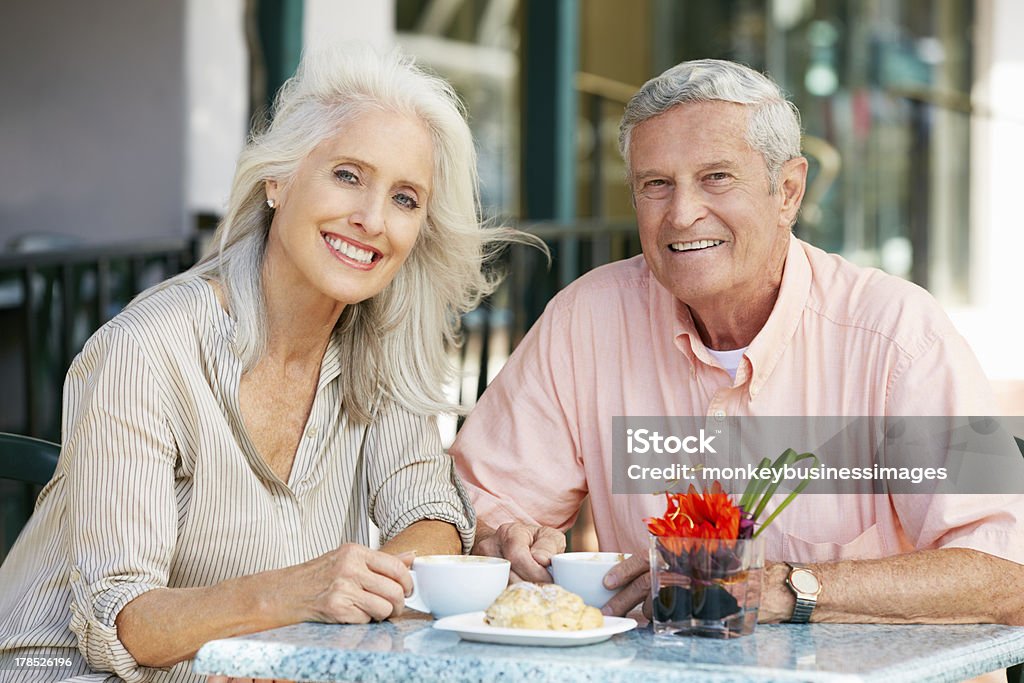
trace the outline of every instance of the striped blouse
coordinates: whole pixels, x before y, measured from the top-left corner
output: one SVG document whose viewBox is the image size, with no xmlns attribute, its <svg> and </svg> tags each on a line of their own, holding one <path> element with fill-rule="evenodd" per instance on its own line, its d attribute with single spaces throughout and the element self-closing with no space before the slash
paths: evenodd
<svg viewBox="0 0 1024 683">
<path fill-rule="evenodd" d="M 104 681 L 111 671 L 127 681 L 194 681 L 188 660 L 166 670 L 139 667 L 116 636 L 115 618 L 124 605 L 152 588 L 205 586 L 230 578 L 302 563 L 349 542 L 369 543 L 372 521 L 384 542 L 422 518 L 446 521 L 456 526 L 467 551 L 472 542 L 476 519 L 448 456 L 442 449 L 435 419 L 415 415 L 388 401 L 381 406 L 369 428 L 349 423 L 343 410 L 338 378 L 344 361 L 334 339 L 326 350 L 308 422 L 287 484 L 278 479 L 255 450 L 243 429 L 238 391 L 242 367 L 232 348 L 235 324 L 219 304 L 211 285 L 198 277 L 167 288 L 127 308 L 94 335 L 68 370 L 63 401 L 63 448 L 55 476 L 40 495 L 35 512 L 0 570 L 0 681 L 57 681 L 85 674 L 79 680 Z M 17 657 L 56 657 L 55 666 L 28 669 Z"/>
</svg>

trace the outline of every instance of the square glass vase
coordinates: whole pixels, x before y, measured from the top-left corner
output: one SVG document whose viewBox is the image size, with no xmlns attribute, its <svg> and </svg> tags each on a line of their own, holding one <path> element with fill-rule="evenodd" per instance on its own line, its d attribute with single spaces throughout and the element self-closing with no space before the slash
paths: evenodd
<svg viewBox="0 0 1024 683">
<path fill-rule="evenodd" d="M 652 603 L 652 626 L 656 635 L 692 635 L 716 638 L 732 638 L 752 634 L 758 619 L 764 563 L 764 539 L 721 540 L 686 537 L 652 536 L 650 540 L 650 560 Z"/>
</svg>

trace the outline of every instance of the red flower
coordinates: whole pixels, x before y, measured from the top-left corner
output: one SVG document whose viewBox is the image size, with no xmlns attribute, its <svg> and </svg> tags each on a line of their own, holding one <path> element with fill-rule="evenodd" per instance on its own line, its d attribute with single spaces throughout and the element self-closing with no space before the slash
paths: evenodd
<svg viewBox="0 0 1024 683">
<path fill-rule="evenodd" d="M 700 494 L 691 483 L 686 493 L 666 493 L 667 507 L 664 517 L 652 517 L 644 520 L 649 530 L 653 535 L 667 538 L 662 542 L 671 550 L 678 553 L 692 545 L 683 539 L 734 540 L 738 538 L 742 511 L 722 489 L 719 483 L 715 482 L 710 489 Z"/>
</svg>

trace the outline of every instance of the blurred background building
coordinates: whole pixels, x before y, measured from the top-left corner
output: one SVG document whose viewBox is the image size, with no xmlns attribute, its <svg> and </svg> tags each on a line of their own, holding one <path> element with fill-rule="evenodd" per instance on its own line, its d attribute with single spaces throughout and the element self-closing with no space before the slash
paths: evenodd
<svg viewBox="0 0 1024 683">
<path fill-rule="evenodd" d="M 555 258 L 549 271 L 535 254 L 510 256 L 511 279 L 488 307 L 467 317 L 467 344 L 457 355 L 466 373 L 452 393 L 468 407 L 554 290 L 594 265 L 639 252 L 615 137 L 623 104 L 642 82 L 683 59 L 710 57 L 735 59 L 770 74 L 786 89 L 803 114 L 812 179 L 796 234 L 818 246 L 915 281 L 938 297 L 977 353 L 1007 413 L 1024 414 L 1024 311 L 1019 298 L 1024 288 L 1024 228 L 1016 195 L 1024 154 L 1024 44 L 1013 33 L 1024 21 L 1024 4 L 1016 0 L 332 0 L 6 0 L 0 34 L 3 104 L 0 108 L 0 337 L 0 429 L 59 440 L 60 385 L 67 366 L 93 329 L 116 313 L 135 292 L 190 264 L 221 213 L 249 124 L 297 64 L 301 50 L 356 40 L 383 50 L 397 45 L 452 81 L 464 98 L 478 147 L 485 212 L 525 226 L 550 240 Z"/>
</svg>

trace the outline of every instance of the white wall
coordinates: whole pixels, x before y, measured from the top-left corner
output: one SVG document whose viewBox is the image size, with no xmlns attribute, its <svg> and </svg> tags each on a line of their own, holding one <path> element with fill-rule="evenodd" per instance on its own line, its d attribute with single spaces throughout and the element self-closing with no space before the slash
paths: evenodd
<svg viewBox="0 0 1024 683">
<path fill-rule="evenodd" d="M 975 112 L 972 123 L 971 193 L 972 201 L 971 281 L 973 306 L 968 309 L 951 311 L 952 318 L 977 354 L 988 376 L 996 380 L 1024 382 L 1024 355 L 1020 350 L 1024 335 L 1024 212 L 1022 204 L 1021 170 L 1024 158 L 1024 43 L 1019 36 L 1019 27 L 1024 26 L 1024 4 L 1018 0 L 985 0 L 977 4 L 976 69 L 972 102 Z"/>
<path fill-rule="evenodd" d="M 184 234 L 186 227 L 184 192 L 184 0 L 92 0 L 83 3 L 60 0 L 5 0 L 0 21 L 0 94 L 0 250 L 16 235 L 58 234 L 92 243 Z"/>
<path fill-rule="evenodd" d="M 244 0 L 187 0 L 186 56 L 188 91 L 188 143 L 187 200 L 190 213 L 208 213 L 220 216 L 225 209 L 237 158 L 244 145 L 248 129 L 248 95 L 249 61 L 244 32 Z"/>
<path fill-rule="evenodd" d="M 303 46 L 314 48 L 333 45 L 348 41 L 365 42 L 379 51 L 386 51 L 394 45 L 395 27 L 394 0 L 306 0 L 304 8 Z"/>
</svg>

